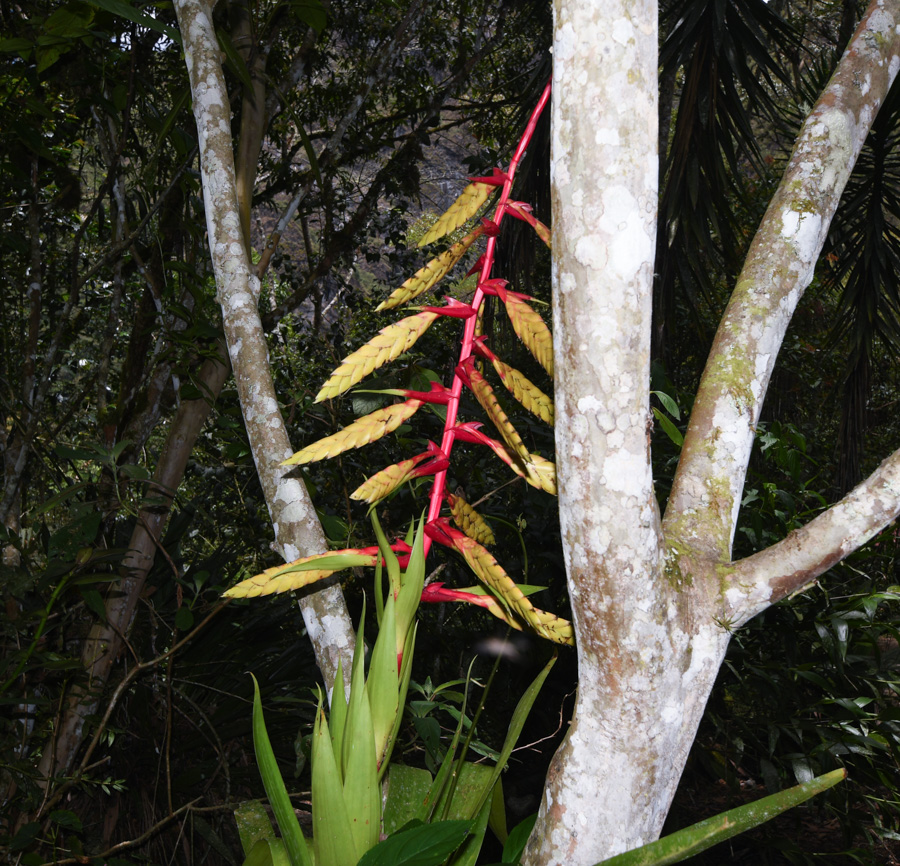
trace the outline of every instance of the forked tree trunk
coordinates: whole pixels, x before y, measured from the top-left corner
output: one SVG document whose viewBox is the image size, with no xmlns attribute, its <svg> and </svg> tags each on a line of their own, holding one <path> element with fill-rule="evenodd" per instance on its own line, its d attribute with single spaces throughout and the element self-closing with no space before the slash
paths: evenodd
<svg viewBox="0 0 900 866">
<path fill-rule="evenodd" d="M 896 453 L 853 493 L 773 548 L 732 564 L 731 547 L 756 424 L 779 346 L 798 300 L 809 282 L 838 200 L 879 106 L 900 66 L 900 1 L 875 0 L 802 131 L 784 178 L 758 231 L 715 341 L 698 393 L 664 521 L 659 520 L 651 478 L 649 393 L 650 305 L 657 203 L 657 10 L 655 0 L 555 0 L 552 159 L 557 438 L 561 525 L 578 651 L 579 691 L 572 726 L 551 767 L 538 820 L 523 862 L 531 866 L 590 864 L 658 837 L 733 628 L 786 595 L 803 587 L 894 519 L 900 511 L 900 451 Z"/>
</svg>

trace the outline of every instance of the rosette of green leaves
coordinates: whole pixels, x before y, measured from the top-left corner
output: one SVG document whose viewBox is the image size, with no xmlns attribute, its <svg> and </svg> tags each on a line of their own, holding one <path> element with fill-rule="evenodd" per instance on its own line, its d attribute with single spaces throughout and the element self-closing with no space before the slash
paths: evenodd
<svg viewBox="0 0 900 866">
<path fill-rule="evenodd" d="M 386 599 L 381 584 L 381 565 L 376 570 L 380 618 L 378 635 L 371 653 L 368 675 L 365 670 L 365 605 L 358 633 L 350 681 L 349 701 L 345 696 L 344 670 L 339 666 L 333 690 L 330 717 L 326 718 L 321 694 L 311 748 L 313 839 L 316 866 L 354 866 L 364 854 L 378 843 L 381 831 L 381 784 L 399 729 L 410 677 L 416 630 L 415 616 L 424 583 L 425 569 L 424 542 L 424 517 L 418 524 L 406 570 L 402 570 L 373 513 L 373 521 L 390 583 Z M 291 806 L 265 730 L 258 687 L 254 687 L 254 739 L 258 764 L 292 866 L 312 866 L 311 854 Z"/>
</svg>

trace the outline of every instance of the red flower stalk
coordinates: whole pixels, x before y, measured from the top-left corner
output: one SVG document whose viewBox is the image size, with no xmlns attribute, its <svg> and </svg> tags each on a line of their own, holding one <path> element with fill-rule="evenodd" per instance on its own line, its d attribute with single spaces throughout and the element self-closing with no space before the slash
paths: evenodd
<svg viewBox="0 0 900 866">
<path fill-rule="evenodd" d="M 477 265 L 480 279 L 470 306 L 476 311 L 480 309 L 486 294 L 491 293 L 499 295 L 503 301 L 509 295 L 502 280 L 491 280 L 490 276 L 494 261 L 497 237 L 502 220 L 508 211 L 507 207 L 516 170 L 531 140 L 539 118 L 549 100 L 550 94 L 550 84 L 548 82 L 531 116 L 506 172 L 495 168 L 490 178 L 476 177 L 472 181 L 503 187 L 492 220 L 482 219 L 483 232 L 488 236 L 487 246 Z M 477 434 L 477 426 L 457 425 L 457 416 L 463 381 L 457 372 L 451 385 L 441 449 L 449 458 L 456 436 L 460 433 L 473 436 L 469 441 L 476 441 L 493 447 L 498 444 L 483 434 Z M 446 469 L 436 474 L 432 489 L 427 518 L 425 543 L 427 556 L 431 540 L 438 540 L 429 529 L 439 516 L 444 499 L 446 480 Z M 471 316 L 466 319 L 457 371 L 473 354 L 477 316 Z M 524 300 L 526 296 L 515 295 Z"/>
</svg>

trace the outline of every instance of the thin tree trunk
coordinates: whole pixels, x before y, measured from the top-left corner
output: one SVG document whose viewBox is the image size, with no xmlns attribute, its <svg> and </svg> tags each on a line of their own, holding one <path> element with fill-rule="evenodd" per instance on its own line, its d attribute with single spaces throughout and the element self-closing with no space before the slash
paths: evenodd
<svg viewBox="0 0 900 866">
<path fill-rule="evenodd" d="M 199 140 L 208 237 L 226 338 L 248 436 L 275 533 L 275 546 L 287 561 L 327 549 L 322 528 L 301 478 L 291 476 L 290 469 L 280 464 L 293 453 L 281 413 L 269 364 L 267 345 L 257 305 L 260 285 L 244 241 L 238 201 L 229 103 L 209 3 L 204 0 L 176 0 L 176 11 L 183 38 Z M 340 588 L 336 584 L 304 597 L 301 608 L 322 675 L 330 693 L 339 661 L 349 671 L 354 634 Z"/>
<path fill-rule="evenodd" d="M 123 638 L 129 631 L 137 604 L 154 560 L 175 493 L 182 480 L 187 463 L 197 438 L 229 373 L 224 346 L 220 346 L 220 358 L 206 361 L 198 377 L 207 398 L 183 401 L 172 421 L 165 445 L 158 461 L 152 484 L 148 488 L 148 495 L 165 501 L 167 505 L 141 509 L 121 569 L 123 577 L 111 587 L 106 599 L 106 621 L 93 626 L 83 646 L 82 661 L 88 674 L 88 686 L 74 688 L 67 697 L 52 743 L 45 746 L 39 767 L 40 778 L 47 780 L 70 769 L 83 740 L 83 721 L 95 712 L 112 668 L 122 649 Z"/>
</svg>

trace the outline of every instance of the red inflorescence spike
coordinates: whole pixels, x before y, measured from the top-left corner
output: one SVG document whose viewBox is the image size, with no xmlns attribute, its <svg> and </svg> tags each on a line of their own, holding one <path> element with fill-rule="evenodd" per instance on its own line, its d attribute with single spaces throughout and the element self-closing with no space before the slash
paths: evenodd
<svg viewBox="0 0 900 866">
<path fill-rule="evenodd" d="M 451 297 L 445 299 L 447 305 L 442 307 L 426 306 L 421 308 L 421 312 L 431 312 L 441 316 L 447 316 L 464 319 L 470 318 L 476 314 L 476 310 L 470 304 L 463 302 Z"/>
</svg>

